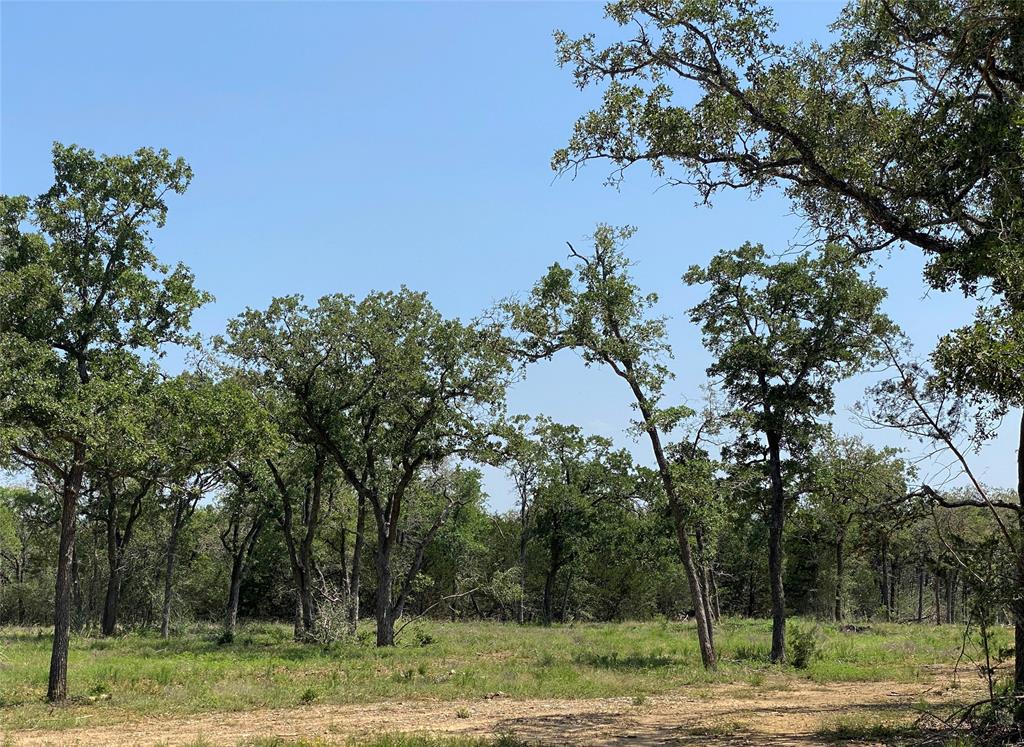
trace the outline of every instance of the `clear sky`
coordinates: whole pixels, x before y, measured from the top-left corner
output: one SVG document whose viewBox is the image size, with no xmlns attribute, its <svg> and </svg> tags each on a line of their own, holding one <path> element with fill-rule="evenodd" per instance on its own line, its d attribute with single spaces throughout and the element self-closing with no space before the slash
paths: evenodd
<svg viewBox="0 0 1024 747">
<path fill-rule="evenodd" d="M 552 261 L 565 259 L 565 241 L 583 242 L 598 221 L 639 227 L 630 247 L 640 286 L 660 293 L 662 312 L 669 315 L 678 377 L 669 390 L 674 398 L 697 398 L 708 359 L 684 313 L 699 297 L 679 281 L 688 266 L 750 239 L 784 251 L 800 227 L 781 195 L 722 194 L 711 209 L 694 206 L 694 192 L 666 187 L 638 167 L 618 191 L 601 185 L 609 169 L 593 164 L 575 179 L 555 178 L 548 165 L 552 152 L 565 143 L 574 119 L 596 101 L 594 92 L 580 93 L 555 63 L 551 31 L 614 31 L 598 3 L 476 3 L 0 2 L 0 117 L 0 191 L 36 195 L 52 183 L 49 149 L 55 140 L 120 154 L 142 146 L 164 147 L 190 161 L 196 176 L 187 194 L 172 201 L 166 229 L 154 233 L 156 253 L 165 261 L 185 261 L 217 300 L 195 316 L 195 327 L 209 336 L 247 306 L 264 307 L 274 295 L 354 293 L 405 285 L 427 291 L 443 313 L 469 318 L 511 293 L 526 291 Z M 620 382 L 567 356 L 536 367 L 510 394 L 511 411 L 550 416 L 614 438 L 646 460 L 646 449 L 624 432 L 632 412 Z M 887 310 L 926 352 L 940 334 L 970 319 L 971 305 L 954 294 L 929 294 L 920 279 L 921 257 L 913 248 L 886 259 L 877 278 L 891 290 Z M 779 2 L 780 39 L 823 39 L 840 5 L 824 2 Z M 1014 427 L 1009 423 L 976 460 L 986 482 L 1007 487 L 1014 484 Z M 841 433 L 860 430 L 848 410 L 871 377 L 843 384 L 835 426 Z M 503 509 L 512 502 L 507 484 L 495 474 L 487 475 L 492 505 Z M 892 434 L 869 433 L 870 440 L 900 443 Z"/>
</svg>

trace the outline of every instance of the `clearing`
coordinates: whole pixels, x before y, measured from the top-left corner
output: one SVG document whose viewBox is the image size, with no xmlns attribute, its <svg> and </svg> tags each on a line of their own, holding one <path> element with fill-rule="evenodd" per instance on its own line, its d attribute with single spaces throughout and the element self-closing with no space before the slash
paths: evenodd
<svg viewBox="0 0 1024 747">
<path fill-rule="evenodd" d="M 185 628 L 168 641 L 139 631 L 115 638 L 75 637 L 69 666 L 71 703 L 54 709 L 43 702 L 50 639 L 41 629 L 0 629 L 0 743 L 7 745 L 251 745 L 259 747 L 294 744 L 454 745 L 476 747 L 508 734 L 501 744 L 745 744 L 806 745 L 842 742 L 877 743 L 900 737 L 924 709 L 942 709 L 975 697 L 983 686 L 970 662 L 970 643 L 957 678 L 953 673 L 964 640 L 957 626 L 874 624 L 864 632 L 846 632 L 829 625 L 819 627 L 817 649 L 806 668 L 774 667 L 767 662 L 769 623 L 735 619 L 718 625 L 719 671 L 709 674 L 700 669 L 692 624 L 669 622 L 567 625 L 544 628 L 495 623 L 424 623 L 409 631 L 394 649 L 377 649 L 362 639 L 328 646 L 294 643 L 286 625 L 247 625 L 231 644 L 219 645 L 216 627 Z M 430 734 L 434 739 L 376 738 L 380 735 Z"/>
</svg>

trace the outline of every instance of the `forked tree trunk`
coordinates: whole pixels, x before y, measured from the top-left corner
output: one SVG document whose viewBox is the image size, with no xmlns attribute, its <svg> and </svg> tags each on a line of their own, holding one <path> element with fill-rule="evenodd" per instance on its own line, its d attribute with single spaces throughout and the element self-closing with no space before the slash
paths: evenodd
<svg viewBox="0 0 1024 747">
<path fill-rule="evenodd" d="M 783 545 L 783 536 L 785 512 L 785 497 L 782 479 L 781 456 L 781 439 L 780 434 L 770 431 L 766 434 L 768 442 L 771 490 L 771 502 L 769 516 L 769 570 L 772 601 L 772 643 L 770 656 L 772 663 L 780 663 L 785 661 L 785 627 L 786 623 L 785 600 L 783 581 L 784 564 Z"/>
<path fill-rule="evenodd" d="M 709 564 L 703 539 L 703 532 L 699 526 L 695 530 L 695 539 L 698 555 L 700 559 L 700 567 L 701 571 L 700 575 L 704 592 L 703 597 L 704 609 L 706 618 L 709 622 L 709 632 L 713 641 L 713 628 L 710 624 L 714 622 L 716 618 L 712 610 L 710 573 Z"/>
<path fill-rule="evenodd" d="M 67 694 L 67 666 L 71 619 L 72 571 L 78 504 L 84 473 L 85 446 L 77 442 L 73 448 L 73 463 L 63 480 L 61 505 L 60 534 L 55 585 L 54 628 L 47 693 L 47 699 L 50 703 L 65 701 Z"/>
<path fill-rule="evenodd" d="M 231 573 L 229 583 L 228 598 L 225 615 L 225 631 L 231 634 L 236 630 L 241 585 L 253 551 L 262 532 L 265 520 L 265 513 L 260 513 L 253 520 L 245 534 L 240 536 L 242 516 L 236 513 L 232 518 L 230 527 L 221 537 L 222 543 L 231 556 Z M 230 543 L 226 540 L 229 535 L 233 535 Z"/>
</svg>

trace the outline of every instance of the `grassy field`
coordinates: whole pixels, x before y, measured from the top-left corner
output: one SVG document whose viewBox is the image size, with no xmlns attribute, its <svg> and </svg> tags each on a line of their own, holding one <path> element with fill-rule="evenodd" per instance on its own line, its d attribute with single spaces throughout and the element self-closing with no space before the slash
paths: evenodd
<svg viewBox="0 0 1024 747">
<path fill-rule="evenodd" d="M 418 623 L 405 630 L 397 647 L 377 650 L 366 639 L 326 647 L 292 642 L 289 626 L 258 623 L 242 627 L 232 643 L 219 645 L 217 628 L 196 626 L 164 641 L 154 634 L 137 632 L 113 638 L 74 637 L 69 668 L 70 706 L 54 709 L 43 703 L 51 639 L 43 629 L 9 628 L 0 630 L 0 721 L 5 729 L 60 729 L 82 724 L 108 723 L 146 716 L 391 700 L 482 698 L 499 693 L 514 698 L 583 698 L 626 696 L 638 699 L 687 687 L 695 690 L 721 682 L 778 688 L 795 681 L 915 681 L 933 676 L 937 667 L 952 667 L 961 651 L 962 631 L 959 626 L 873 624 L 865 632 L 843 632 L 828 624 L 818 628 L 819 651 L 804 669 L 774 667 L 768 663 L 770 623 L 738 619 L 721 622 L 716 631 L 722 664 L 715 674 L 702 671 L 692 624 L 661 621 L 640 623 L 582 624 L 545 628 L 486 623 Z M 996 646 L 1009 645 L 1009 632 L 1000 630 Z M 967 659 L 962 665 L 967 677 L 975 676 Z"/>
</svg>

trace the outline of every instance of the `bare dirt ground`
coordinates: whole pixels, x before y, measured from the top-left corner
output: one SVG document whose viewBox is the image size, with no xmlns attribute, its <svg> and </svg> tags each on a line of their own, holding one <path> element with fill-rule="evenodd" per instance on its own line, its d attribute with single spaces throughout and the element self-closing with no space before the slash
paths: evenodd
<svg viewBox="0 0 1024 747">
<path fill-rule="evenodd" d="M 188 717 L 134 721 L 118 725 L 51 731 L 9 731 L 6 744 L 40 747 L 47 745 L 77 745 L 146 746 L 187 744 L 200 739 L 217 746 L 233 746 L 248 738 L 277 736 L 287 740 L 309 739 L 343 743 L 354 737 L 379 733 L 420 733 L 485 736 L 507 733 L 544 745 L 663 745 L 667 744 L 809 746 L 836 743 L 818 732 L 841 718 L 864 716 L 891 722 L 913 718 L 912 706 L 925 701 L 936 706 L 951 699 L 948 674 L 930 682 L 908 683 L 883 682 L 818 684 L 801 681 L 786 683 L 788 689 L 776 689 L 771 682 L 755 688 L 743 685 L 717 685 L 633 701 L 629 698 L 557 700 L 516 700 L 500 696 L 471 701 L 414 701 L 351 705 L 314 705 L 296 708 L 201 714 Z M 959 697 L 966 695 L 963 689 L 954 693 Z"/>
</svg>

